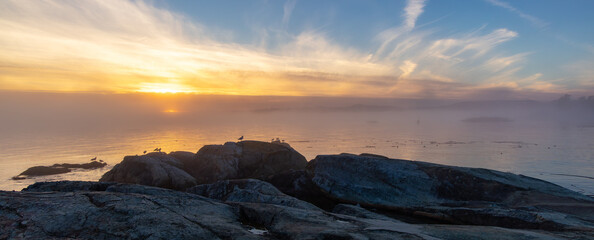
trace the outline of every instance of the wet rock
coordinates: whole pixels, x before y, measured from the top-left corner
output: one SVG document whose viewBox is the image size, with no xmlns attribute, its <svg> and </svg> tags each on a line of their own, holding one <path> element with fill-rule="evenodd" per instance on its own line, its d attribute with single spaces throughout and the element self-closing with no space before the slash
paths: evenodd
<svg viewBox="0 0 594 240">
<path fill-rule="evenodd" d="M 448 166 L 422 162 L 382 158 L 373 156 L 360 156 L 349 154 L 321 155 L 309 163 L 307 169 L 313 183 L 328 197 L 344 203 L 359 204 L 363 206 L 431 218 L 445 222 L 461 224 L 489 225 L 522 228 L 540 228 L 554 230 L 569 228 L 594 229 L 594 218 L 587 214 L 564 210 L 562 206 L 575 206 L 587 213 L 594 209 L 594 202 L 591 198 L 544 181 L 524 176 L 491 170 Z"/>
<path fill-rule="evenodd" d="M 238 180 L 226 180 L 220 181 L 210 184 L 199 185 L 188 189 L 187 192 L 196 194 L 213 199 L 216 199 L 228 202 L 265 203 L 305 209 L 319 209 L 310 203 L 286 195 L 269 183 L 254 179 L 240 179 Z"/>
<path fill-rule="evenodd" d="M 126 156 L 122 162 L 113 167 L 114 168 L 103 175 L 100 180 L 102 182 L 108 182 L 131 183 L 180 190 L 184 190 L 189 187 L 196 185 L 196 179 L 183 170 L 183 164 L 177 159 L 164 153 L 154 152 L 141 156 Z"/>
</svg>

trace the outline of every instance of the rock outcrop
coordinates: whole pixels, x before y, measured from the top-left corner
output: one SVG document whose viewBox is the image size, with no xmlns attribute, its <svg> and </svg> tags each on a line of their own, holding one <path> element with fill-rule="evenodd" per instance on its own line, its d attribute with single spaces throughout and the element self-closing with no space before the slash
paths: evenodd
<svg viewBox="0 0 594 240">
<path fill-rule="evenodd" d="M 238 143 L 228 142 L 223 145 L 208 145 L 201 148 L 198 152 L 193 160 L 184 162 L 187 170 L 191 175 L 196 177 L 199 184 L 212 183 L 219 180 L 247 178 L 264 179 L 272 175 L 291 170 L 301 170 L 305 168 L 307 161 L 302 155 L 287 145 L 255 141 L 243 141 Z"/>
<path fill-rule="evenodd" d="M 167 154 L 159 152 L 154 152 L 141 156 L 126 156 L 122 162 L 113 167 L 114 168 L 103 175 L 100 180 L 102 182 L 108 182 L 131 183 L 166 188 L 179 190 L 183 190 L 189 187 L 196 185 L 196 179 L 183 170 L 183 163 L 179 160 Z"/>
<path fill-rule="evenodd" d="M 300 170 L 296 171 L 289 171 L 274 175 L 265 180 L 273 185 L 282 192 L 299 199 L 313 204 L 325 210 L 332 210 L 339 202 L 335 199 L 331 198 L 320 189 L 312 180 L 310 175 L 304 170 Z"/>
<path fill-rule="evenodd" d="M 583 229 L 594 229 L 594 199 L 538 179 L 519 175 L 484 169 L 458 167 L 373 156 L 360 156 L 349 154 L 340 155 L 321 155 L 308 163 L 307 171 L 312 181 L 327 197 L 343 203 L 359 204 L 362 206 L 427 218 L 449 223 L 501 226 L 515 228 L 539 228 L 551 230 L 560 230 L 570 228 Z"/>
<path fill-rule="evenodd" d="M 100 182 L 54 182 L 33 184 L 21 192 L 0 192 L 0 239 L 13 238 L 140 239 L 311 239 L 593 239 L 594 231 L 594 199 L 538 179 L 486 169 L 458 167 L 422 162 L 394 159 L 372 154 L 319 155 L 307 164 L 303 156 L 287 145 L 249 141 L 205 146 L 197 152 L 150 153 L 142 156 L 129 156 L 102 177 Z"/>
<path fill-rule="evenodd" d="M 220 180 L 249 178 L 264 179 L 272 175 L 291 170 L 303 170 L 307 162 L 304 157 L 288 145 L 254 141 L 243 141 L 238 143 L 228 142 L 223 145 L 207 145 L 203 147 L 195 154 L 188 152 L 173 152 L 169 154 L 157 152 L 151 153 L 141 156 L 128 156 L 102 177 L 99 181 L 108 182 L 132 183 L 181 190 L 197 184 L 206 184 L 215 182 Z"/>
<path fill-rule="evenodd" d="M 554 232 L 519 230 L 482 226 L 423 224 L 410 224 L 352 205 L 339 204 L 332 213 L 316 208 L 290 206 L 281 202 L 259 201 L 251 197 L 233 197 L 234 201 L 223 202 L 194 194 L 147 186 L 109 183 L 85 182 L 55 182 L 51 183 L 38 183 L 21 192 L 0 192 L 0 239 L 432 239 L 590 239 L 590 232 L 576 231 Z M 225 190 L 227 197 L 242 196 L 244 191 L 271 192 L 265 196 L 278 195 L 283 198 L 282 193 L 272 190 L 271 186 L 256 180 L 243 180 L 232 183 L 220 182 L 203 188 L 207 191 L 234 184 L 233 190 Z M 217 193 L 212 196 L 224 196 Z"/>
<path fill-rule="evenodd" d="M 227 202 L 261 203 L 280 205 L 290 207 L 305 209 L 311 209 L 320 210 L 317 207 L 307 202 L 296 199 L 281 192 L 271 184 L 266 182 L 254 179 L 241 179 L 237 180 L 224 180 L 209 184 L 199 185 L 188 189 L 187 192 L 197 194 L 202 196 Z"/>
<path fill-rule="evenodd" d="M 191 194 L 146 186 L 114 184 L 101 191 L 34 192 L 34 188 L 24 192 L 0 192 L 0 239 L 155 239 L 258 239 L 243 226 L 232 207 L 210 199 Z M 101 189 L 104 185 L 93 187 L 88 184 L 78 184 L 87 188 Z M 46 188 L 38 184 L 39 189 Z"/>
</svg>

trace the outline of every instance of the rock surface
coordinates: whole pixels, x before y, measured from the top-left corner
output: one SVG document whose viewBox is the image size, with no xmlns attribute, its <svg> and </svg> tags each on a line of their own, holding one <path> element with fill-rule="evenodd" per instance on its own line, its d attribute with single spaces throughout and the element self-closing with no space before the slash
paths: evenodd
<svg viewBox="0 0 594 240">
<path fill-rule="evenodd" d="M 348 203 L 429 218 L 449 223 L 499 226 L 517 228 L 539 228 L 552 230 L 571 229 L 594 229 L 594 199 L 544 181 L 524 176 L 484 169 L 457 167 L 422 162 L 393 159 L 383 157 L 342 154 L 340 155 L 320 155 L 308 164 L 307 170 L 313 182 L 326 196 L 339 202 Z"/>
<path fill-rule="evenodd" d="M 114 168 L 103 175 L 100 180 L 102 182 L 108 182 L 131 183 L 179 190 L 183 190 L 191 186 L 196 185 L 196 179 L 183 170 L 183 165 L 181 161 L 164 153 L 158 152 L 154 152 L 141 156 L 126 156 L 122 162 L 113 167 Z"/>
<path fill-rule="evenodd" d="M 351 205 L 338 205 L 333 212 L 327 212 L 317 208 L 304 208 L 263 202 L 255 202 L 253 198 L 237 198 L 232 202 L 225 203 L 193 194 L 146 186 L 109 183 L 85 182 L 57 182 L 55 183 L 38 183 L 21 192 L 0 192 L 0 239 L 591 239 L 587 232 L 552 232 L 517 230 L 480 226 L 410 224 Z M 235 191 L 266 189 L 277 194 L 270 186 L 256 180 L 241 180 L 234 183 L 245 187 L 234 187 Z M 216 184 L 229 186 L 230 183 L 221 182 Z"/>
<path fill-rule="evenodd" d="M 197 194 L 202 196 L 227 202 L 266 203 L 304 209 L 320 210 L 317 207 L 307 202 L 296 199 L 281 192 L 271 184 L 266 182 L 254 179 L 241 179 L 237 180 L 226 180 L 220 181 L 210 184 L 199 185 L 188 189 L 187 192 Z"/>
<path fill-rule="evenodd" d="M 331 210 L 338 202 L 337 200 L 330 198 L 315 185 L 308 174 L 305 170 L 299 170 L 297 171 L 289 171 L 274 175 L 266 179 L 266 181 L 274 185 L 278 189 L 284 193 L 315 205 L 326 210 Z"/>
<path fill-rule="evenodd" d="M 301 170 L 305 168 L 307 161 L 302 155 L 287 145 L 255 141 L 243 141 L 238 143 L 228 142 L 223 145 L 208 145 L 201 148 L 196 155 L 195 160 L 184 162 L 187 170 L 191 175 L 196 177 L 199 184 L 212 183 L 219 180 L 230 179 L 250 178 L 263 179 L 275 174 L 291 170 Z"/>
<path fill-rule="evenodd" d="M 113 184 L 102 191 L 32 192 L 34 188 L 25 192 L 0 192 L 0 239 L 40 239 L 57 238 L 66 239 L 70 238 L 81 239 L 257 239 L 240 222 L 232 207 L 197 195 L 146 186 Z M 100 187 L 89 188 L 102 188 L 104 183 L 98 183 Z M 90 184 L 78 184 L 87 188 Z M 39 189 L 45 187 L 38 185 Z"/>
<path fill-rule="evenodd" d="M 303 170 L 307 162 L 303 156 L 287 145 L 254 141 L 243 141 L 238 143 L 228 142 L 223 145 L 207 145 L 203 147 L 195 154 L 188 152 L 173 152 L 169 154 L 157 152 L 151 153 L 141 156 L 128 156 L 102 177 L 99 181 L 108 182 L 133 183 L 168 188 L 178 190 L 183 190 L 188 187 L 198 184 L 206 184 L 215 182 L 219 180 L 249 178 L 263 179 L 275 174 L 291 170 Z"/>
</svg>

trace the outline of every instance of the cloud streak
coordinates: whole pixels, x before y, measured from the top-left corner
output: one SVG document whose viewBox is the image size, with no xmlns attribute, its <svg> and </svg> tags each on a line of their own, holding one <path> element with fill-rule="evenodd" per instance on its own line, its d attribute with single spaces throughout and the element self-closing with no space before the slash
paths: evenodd
<svg viewBox="0 0 594 240">
<path fill-rule="evenodd" d="M 508 3 L 500 0 L 485 0 L 489 3 L 495 6 L 501 7 L 511 12 L 528 21 L 535 26 L 539 28 L 545 28 L 548 24 L 548 23 L 538 18 L 531 15 L 527 14 L 512 6 Z"/>
<path fill-rule="evenodd" d="M 404 10 L 405 23 L 404 25 L 406 29 L 411 30 L 414 28 L 418 17 L 423 13 L 423 9 L 425 6 L 425 0 L 408 0 L 407 5 Z"/>
<path fill-rule="evenodd" d="M 396 39 L 405 34 L 413 30 L 416 24 L 417 18 L 423 13 L 423 9 L 425 5 L 425 0 L 408 0 L 404 10 L 403 16 L 404 20 L 403 24 L 400 26 L 387 29 L 381 32 L 376 38 L 381 41 L 380 47 L 376 50 L 375 55 L 380 56 L 385 52 Z"/>
<path fill-rule="evenodd" d="M 9 90 L 120 92 L 146 91 L 151 92 L 187 92 L 207 94 L 268 95 L 311 95 L 420 98 L 425 97 L 460 97 L 471 96 L 473 90 L 504 86 L 518 92 L 530 88 L 529 77 L 540 80 L 541 75 L 516 76 L 527 53 L 517 53 L 512 55 L 494 54 L 496 47 L 518 37 L 518 33 L 505 28 L 486 31 L 482 28 L 470 33 L 453 34 L 447 37 L 437 38 L 432 31 L 415 31 L 414 27 L 427 2 L 420 0 L 409 0 L 402 13 L 403 25 L 382 31 L 377 37 L 382 42 L 375 55 L 373 50 L 358 49 L 338 44 L 321 31 L 304 31 L 296 35 L 282 34 L 283 42 L 272 50 L 222 41 L 216 32 L 201 24 L 189 21 L 186 17 L 141 1 L 24 1 L 8 0 L 0 2 L 0 89 Z M 288 24 L 296 2 L 291 0 L 284 3 L 282 22 Z M 485 76 L 485 69 L 494 75 Z"/>
<path fill-rule="evenodd" d="M 282 22 L 284 27 L 286 27 L 288 24 L 293 11 L 295 7 L 296 3 L 297 0 L 287 0 L 284 5 L 283 8 L 283 15 Z"/>
</svg>

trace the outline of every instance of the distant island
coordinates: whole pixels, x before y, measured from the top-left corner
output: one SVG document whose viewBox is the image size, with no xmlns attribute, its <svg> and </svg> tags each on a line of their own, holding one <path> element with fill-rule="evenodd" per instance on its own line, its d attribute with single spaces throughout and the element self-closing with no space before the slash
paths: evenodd
<svg viewBox="0 0 594 240">
<path fill-rule="evenodd" d="M 472 118 L 467 118 L 462 120 L 463 122 L 472 123 L 496 123 L 506 122 L 510 122 L 514 121 L 508 118 L 500 117 L 474 117 Z"/>
</svg>

